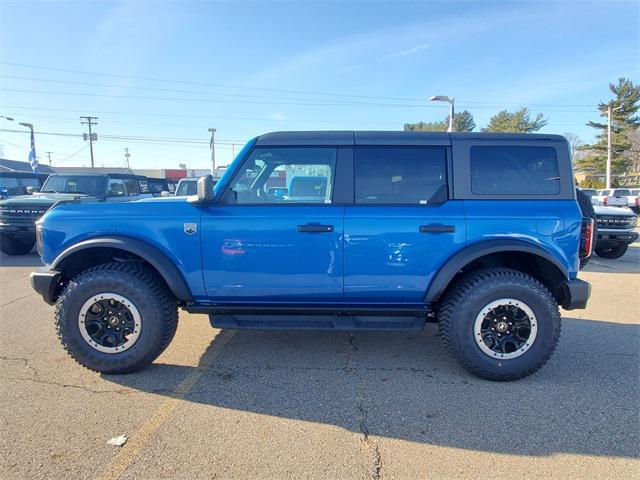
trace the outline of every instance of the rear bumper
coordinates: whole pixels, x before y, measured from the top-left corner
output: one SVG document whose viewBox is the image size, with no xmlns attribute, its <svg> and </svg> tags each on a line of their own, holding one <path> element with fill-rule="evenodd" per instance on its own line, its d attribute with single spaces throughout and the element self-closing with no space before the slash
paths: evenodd
<svg viewBox="0 0 640 480">
<path fill-rule="evenodd" d="M 564 282 L 564 300 L 561 306 L 566 310 L 581 309 L 585 309 L 591 292 L 591 287 L 589 283 L 579 279 L 575 279 Z"/>
<path fill-rule="evenodd" d="M 30 282 L 33 289 L 42 296 L 45 302 L 50 305 L 54 304 L 57 298 L 57 292 L 60 285 L 60 278 L 61 272 L 44 267 L 35 271 L 30 274 Z"/>
</svg>

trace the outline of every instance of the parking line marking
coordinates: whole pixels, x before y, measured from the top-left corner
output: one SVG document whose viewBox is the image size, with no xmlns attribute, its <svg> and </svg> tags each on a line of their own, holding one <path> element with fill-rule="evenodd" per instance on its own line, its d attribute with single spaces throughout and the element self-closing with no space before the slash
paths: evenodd
<svg viewBox="0 0 640 480">
<path fill-rule="evenodd" d="M 143 449 L 156 431 L 167 419 L 194 386 L 202 375 L 212 364 L 223 348 L 233 336 L 233 332 L 221 331 L 214 339 L 200 359 L 199 364 L 175 389 L 172 397 L 166 400 L 159 406 L 148 420 L 131 436 L 126 444 L 120 449 L 118 453 L 96 478 L 100 480 L 116 480 L 123 474 L 125 470 L 135 462 Z"/>
</svg>

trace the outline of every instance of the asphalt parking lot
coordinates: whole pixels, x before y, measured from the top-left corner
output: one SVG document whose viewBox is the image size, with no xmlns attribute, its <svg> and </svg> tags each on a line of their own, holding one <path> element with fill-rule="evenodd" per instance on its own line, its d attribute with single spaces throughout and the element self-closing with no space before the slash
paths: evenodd
<svg viewBox="0 0 640 480">
<path fill-rule="evenodd" d="M 381 333 L 218 331 L 209 326 L 207 317 L 181 313 L 179 330 L 171 346 L 152 366 L 140 372 L 123 376 L 99 375 L 77 366 L 64 352 L 55 335 L 52 310 L 29 287 L 28 274 L 40 262 L 36 254 L 20 257 L 0 256 L 0 478 L 124 478 L 375 478 L 640 478 L 640 362 L 640 243 L 636 243 L 622 260 L 606 260 L 595 257 L 581 276 L 594 286 L 589 309 L 563 313 L 563 332 L 557 351 L 547 366 L 532 377 L 513 383 L 493 383 L 471 376 L 446 355 L 433 324 L 419 334 Z M 123 447 L 107 445 L 108 439 L 124 434 L 130 438 Z"/>
</svg>

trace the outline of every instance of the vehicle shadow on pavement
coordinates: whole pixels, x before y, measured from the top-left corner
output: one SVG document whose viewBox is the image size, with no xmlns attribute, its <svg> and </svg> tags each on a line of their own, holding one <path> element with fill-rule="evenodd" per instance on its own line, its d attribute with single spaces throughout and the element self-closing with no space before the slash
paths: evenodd
<svg viewBox="0 0 640 480">
<path fill-rule="evenodd" d="M 0 252 L 0 267 L 39 267 L 43 266 L 42 262 L 35 250 L 25 255 L 10 256 Z"/>
<path fill-rule="evenodd" d="M 599 321 L 565 318 L 561 342 L 552 360 L 536 374 L 517 382 L 495 383 L 476 378 L 461 368 L 442 348 L 435 325 L 430 325 L 420 334 L 396 333 L 293 332 L 221 331 L 209 346 L 198 367 L 157 364 L 135 374 L 119 376 L 103 375 L 106 380 L 132 388 L 173 397 L 177 385 L 197 368 L 203 373 L 183 399 L 189 402 L 291 419 L 333 425 L 365 435 L 385 437 L 469 450 L 521 455 L 583 454 L 599 456 L 636 457 L 640 454 L 637 408 L 639 403 L 638 356 L 640 326 Z M 213 408 L 209 414 L 215 417 L 217 410 Z"/>
<path fill-rule="evenodd" d="M 583 270 L 587 272 L 610 273 L 640 274 L 640 243 L 636 243 L 630 245 L 625 255 L 617 259 L 608 259 L 600 257 L 594 253 Z"/>
</svg>

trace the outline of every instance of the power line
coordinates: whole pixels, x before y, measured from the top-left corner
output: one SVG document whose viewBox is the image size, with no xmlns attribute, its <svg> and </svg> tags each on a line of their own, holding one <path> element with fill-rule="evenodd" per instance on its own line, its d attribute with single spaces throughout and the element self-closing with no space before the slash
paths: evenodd
<svg viewBox="0 0 640 480">
<path fill-rule="evenodd" d="M 266 91 L 282 93 L 312 95 L 354 98 L 361 98 L 383 100 L 410 100 L 421 101 L 424 100 L 420 98 L 402 97 L 391 97 L 334 93 L 311 91 L 256 87 L 252 87 L 236 85 L 189 81 L 181 80 L 134 76 L 118 74 L 101 73 L 77 70 L 38 66 L 16 63 L 0 61 L 0 64 L 35 69 L 96 76 L 131 79 L 178 84 L 219 87 L 220 88 L 225 88 L 258 91 Z"/>
<path fill-rule="evenodd" d="M 183 80 L 136 76 L 95 72 L 47 67 L 0 61 L 0 64 L 8 65 L 17 67 L 77 74 L 158 82 L 244 90 L 281 93 L 297 95 L 306 95 L 330 97 L 355 98 L 363 99 L 426 102 L 426 97 L 383 96 L 350 94 L 330 92 L 256 87 L 252 87 L 239 85 L 189 81 Z M 128 85 L 114 85 L 63 80 L 59 80 L 7 75 L 0 75 L 1 77 L 45 82 L 90 85 L 105 87 L 129 88 L 162 91 L 172 91 L 182 93 L 199 93 L 209 95 L 240 96 L 260 98 L 279 98 L 277 97 L 254 96 L 224 92 L 201 92 L 182 90 L 163 89 L 152 87 L 143 87 Z M 526 102 L 496 102 L 468 100 L 461 99 L 457 102 L 462 105 L 511 106 L 528 106 L 542 108 L 566 107 L 571 108 L 589 108 L 597 110 L 593 105 L 587 104 L 533 104 Z M 437 107 L 424 104 L 419 106 Z"/>
<path fill-rule="evenodd" d="M 238 117 L 218 116 L 214 117 L 207 115 L 189 115 L 169 113 L 130 112 L 112 111 L 95 111 L 95 113 L 106 115 L 148 116 L 151 115 L 161 117 L 169 117 L 195 119 L 218 120 L 258 121 L 268 121 L 280 123 L 294 122 L 299 123 L 318 123 L 335 124 L 339 123 L 346 124 L 358 123 L 358 124 L 381 125 L 399 125 L 405 121 L 391 122 L 376 122 L 361 120 L 346 121 L 342 120 L 326 120 L 304 119 L 278 119 L 266 117 Z M 44 111 L 81 112 L 84 110 L 51 108 L 40 108 L 38 109 Z M 0 108 L 14 108 L 23 109 L 27 107 L 11 105 L 0 105 Z M 143 124 L 146 125 L 157 125 L 155 124 Z"/>
<path fill-rule="evenodd" d="M 219 103 L 274 105 L 285 105 L 347 107 L 383 107 L 406 108 L 439 108 L 438 106 L 432 105 L 413 104 L 360 102 L 332 102 L 334 103 L 303 101 L 298 102 L 284 101 L 264 101 L 242 100 L 207 99 L 191 98 L 163 97 L 128 95 L 105 94 L 91 93 L 50 91 L 38 90 L 14 89 L 9 89 L 5 88 L 4 90 L 10 92 L 63 96 L 78 96 L 106 98 L 117 98 L 141 100 L 167 101 Z"/>
<path fill-rule="evenodd" d="M 120 135 L 115 135 L 101 134 L 100 139 L 116 139 L 120 140 L 157 141 L 171 143 L 194 143 L 206 145 L 209 145 L 209 141 L 197 138 L 179 137 L 164 137 L 142 136 Z M 34 131 L 34 133 L 41 135 L 47 135 L 67 137 L 84 138 L 86 134 L 82 134 L 59 132 Z M 233 145 L 244 144 L 247 140 L 242 140 L 232 141 L 228 139 L 223 139 L 220 141 L 216 140 L 216 144 Z M 20 133 L 30 133 L 27 131 L 12 129 L 0 129 L 1 132 Z"/>
</svg>

